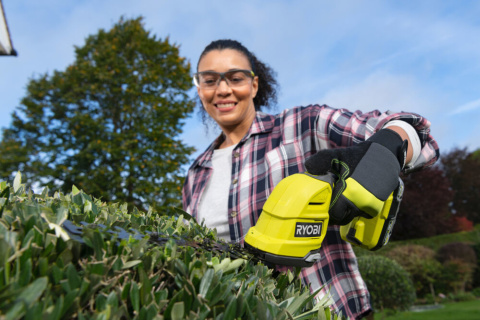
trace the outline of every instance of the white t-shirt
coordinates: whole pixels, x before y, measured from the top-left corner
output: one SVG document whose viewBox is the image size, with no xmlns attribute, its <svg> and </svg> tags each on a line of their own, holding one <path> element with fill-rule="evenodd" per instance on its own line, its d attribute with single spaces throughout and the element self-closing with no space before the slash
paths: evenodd
<svg viewBox="0 0 480 320">
<path fill-rule="evenodd" d="M 205 219 L 205 225 L 210 228 L 216 228 L 218 237 L 219 237 L 227 241 L 231 241 L 228 220 L 228 202 L 232 171 L 232 152 L 236 145 L 234 145 L 226 148 L 214 150 L 212 160 L 213 173 L 207 184 L 204 192 L 200 201 L 197 220 L 200 224 Z"/>
</svg>

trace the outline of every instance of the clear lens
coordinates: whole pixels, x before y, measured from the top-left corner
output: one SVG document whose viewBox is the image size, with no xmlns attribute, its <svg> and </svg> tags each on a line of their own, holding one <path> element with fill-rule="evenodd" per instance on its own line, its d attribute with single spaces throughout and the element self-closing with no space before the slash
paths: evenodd
<svg viewBox="0 0 480 320">
<path fill-rule="evenodd" d="M 221 78 L 221 74 L 214 72 L 204 72 L 199 74 L 199 79 L 200 87 L 210 88 L 215 87 L 216 87 L 218 83 Z"/>
<path fill-rule="evenodd" d="M 249 79 L 251 79 L 252 78 L 248 77 L 245 71 L 231 71 L 224 74 L 230 87 L 241 86 L 246 84 Z"/>
<path fill-rule="evenodd" d="M 249 83 L 254 76 L 254 72 L 247 70 L 234 70 L 223 73 L 219 73 L 210 71 L 201 72 L 194 74 L 194 84 L 199 87 L 203 89 L 215 89 L 219 84 L 221 80 L 226 80 L 228 86 L 232 88 L 237 87 L 243 86 Z"/>
</svg>

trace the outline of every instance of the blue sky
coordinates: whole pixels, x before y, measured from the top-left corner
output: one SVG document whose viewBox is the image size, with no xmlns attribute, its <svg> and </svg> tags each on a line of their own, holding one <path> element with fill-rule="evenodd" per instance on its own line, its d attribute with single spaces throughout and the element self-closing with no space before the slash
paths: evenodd
<svg viewBox="0 0 480 320">
<path fill-rule="evenodd" d="M 7 127 L 11 121 L 10 115 L 19 104 L 30 78 L 56 70 L 63 70 L 74 61 L 74 46 L 82 46 L 86 37 L 97 32 L 99 28 L 109 29 L 122 15 L 128 18 L 143 16 L 146 29 L 162 38 L 167 37 L 180 46 L 180 53 L 195 66 L 200 53 L 210 41 L 221 38 L 237 39 L 277 71 L 280 88 L 277 110 L 315 103 L 364 111 L 376 109 L 383 110 L 411 111 L 421 114 L 432 122 L 432 135 L 437 139 L 442 151 L 449 151 L 455 147 L 466 147 L 471 151 L 480 148 L 480 1 L 283 1 L 263 0 L 222 1 L 108 0 L 79 0 L 75 1 L 55 0 L 32 1 L 22 0 L 2 0 L 14 47 L 19 57 L 0 57 L 0 127 Z M 213 133 L 207 134 L 196 113 L 187 121 L 182 139 L 202 152 L 214 137 Z"/>
</svg>

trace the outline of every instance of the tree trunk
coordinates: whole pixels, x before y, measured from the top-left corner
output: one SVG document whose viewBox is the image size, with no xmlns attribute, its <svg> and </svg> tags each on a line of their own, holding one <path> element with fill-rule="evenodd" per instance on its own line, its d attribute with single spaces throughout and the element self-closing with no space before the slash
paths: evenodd
<svg viewBox="0 0 480 320">
<path fill-rule="evenodd" d="M 429 283 L 431 293 L 434 300 L 434 303 L 436 306 L 437 302 L 437 301 L 435 293 L 434 287 L 432 282 Z"/>
</svg>

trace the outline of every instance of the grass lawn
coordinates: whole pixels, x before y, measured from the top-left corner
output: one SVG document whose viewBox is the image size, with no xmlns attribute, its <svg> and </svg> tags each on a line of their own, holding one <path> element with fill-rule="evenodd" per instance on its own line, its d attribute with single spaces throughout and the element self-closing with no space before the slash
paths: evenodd
<svg viewBox="0 0 480 320">
<path fill-rule="evenodd" d="M 400 312 L 392 316 L 384 318 L 386 320 L 434 320 L 451 320 L 455 319 L 464 320 L 480 320 L 480 300 L 475 300 L 473 301 L 447 303 L 443 304 L 445 308 L 419 312 Z M 380 314 L 375 314 L 374 320 L 382 320 L 382 315 Z"/>
</svg>

